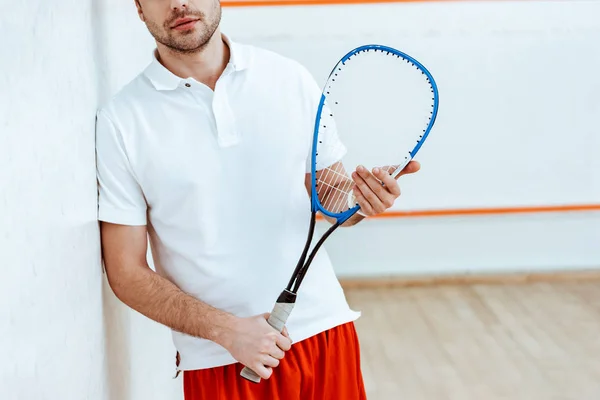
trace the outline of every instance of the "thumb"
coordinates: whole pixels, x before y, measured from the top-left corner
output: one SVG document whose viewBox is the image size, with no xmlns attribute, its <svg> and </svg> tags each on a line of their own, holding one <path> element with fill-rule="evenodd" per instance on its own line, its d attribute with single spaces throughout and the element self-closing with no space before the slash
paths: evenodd
<svg viewBox="0 0 600 400">
<path fill-rule="evenodd" d="M 400 173 L 398 177 L 409 174 L 415 173 L 419 171 L 421 167 L 421 165 L 418 161 L 414 160 L 413 160 L 408 163 Z"/>
</svg>

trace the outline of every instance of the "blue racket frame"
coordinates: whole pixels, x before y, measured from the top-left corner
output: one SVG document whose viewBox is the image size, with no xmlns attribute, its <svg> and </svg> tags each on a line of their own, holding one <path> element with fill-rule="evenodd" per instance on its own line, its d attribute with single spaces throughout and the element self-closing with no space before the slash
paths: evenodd
<svg viewBox="0 0 600 400">
<path fill-rule="evenodd" d="M 324 87 L 316 116 L 313 138 L 313 144 L 311 164 L 311 215 L 309 231 L 305 246 L 287 286 L 279 295 L 267 322 L 278 331 L 284 326 L 296 300 L 297 293 L 309 267 L 321 246 L 332 232 L 361 208 L 358 205 L 341 213 L 332 213 L 323 208 L 318 199 L 316 188 L 316 155 L 320 122 L 322 110 L 326 100 Z M 410 56 L 391 47 L 371 44 L 358 47 L 348 53 L 335 65 L 330 74 L 328 80 L 340 64 L 344 64 L 350 57 L 364 51 L 382 51 L 391 53 L 411 62 L 427 76 L 433 88 L 434 106 L 429 124 L 420 139 L 410 153 L 407 163 L 416 155 L 429 133 L 436 119 L 438 106 L 438 93 L 436 84 L 433 78 L 426 68 Z M 308 252 L 313 237 L 315 225 L 315 218 L 318 210 L 327 216 L 335 218 L 336 222 L 325 232 L 315 245 L 310 254 Z M 256 383 L 260 382 L 260 377 L 248 367 L 244 367 L 240 375 L 250 381 Z"/>
<path fill-rule="evenodd" d="M 432 115 L 423 135 L 417 142 L 414 148 L 409 152 L 410 157 L 407 163 L 414 158 L 425 141 L 433 126 L 437 116 L 439 101 L 439 97 L 437 85 L 433 77 L 424 65 L 409 55 L 403 52 L 389 46 L 373 44 L 368 44 L 356 48 L 350 51 L 336 63 L 329 74 L 327 83 L 341 63 L 343 66 L 352 56 L 365 51 L 380 51 L 390 53 L 400 57 L 414 64 L 422 73 L 426 75 L 433 89 L 433 96 L 434 100 Z M 316 116 L 314 128 L 313 139 L 311 162 L 311 208 L 313 213 L 320 212 L 325 215 L 336 219 L 336 225 L 341 225 L 346 221 L 360 209 L 359 204 L 341 213 L 333 213 L 323 208 L 318 198 L 316 186 L 316 157 L 319 129 L 322 111 L 327 98 L 325 94 L 327 84 L 323 89 Z"/>
</svg>

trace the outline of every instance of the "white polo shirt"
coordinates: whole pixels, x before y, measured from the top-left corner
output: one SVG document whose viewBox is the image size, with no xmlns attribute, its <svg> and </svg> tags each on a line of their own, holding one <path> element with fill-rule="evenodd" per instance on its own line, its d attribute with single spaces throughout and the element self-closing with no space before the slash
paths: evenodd
<svg viewBox="0 0 600 400">
<path fill-rule="evenodd" d="M 154 56 L 148 67 L 99 110 L 97 117 L 97 167 L 99 186 L 99 220 L 126 225 L 147 225 L 154 264 L 157 272 L 174 283 L 185 292 L 213 306 L 242 317 L 269 312 L 282 289 L 287 285 L 307 237 L 310 215 L 310 200 L 304 185 L 305 174 L 309 172 L 313 127 L 321 90 L 307 70 L 297 62 L 263 49 L 231 42 L 224 36 L 231 49 L 231 58 L 214 91 L 193 79 L 181 79 L 162 66 Z M 360 315 L 349 308 L 324 246 L 313 262 L 300 289 L 296 304 L 287 325 L 291 338 L 296 342 L 343 323 L 355 320 Z M 211 341 L 173 332 L 174 343 L 181 356 L 180 370 L 201 369 L 236 362 L 226 350 Z M 340 154 L 329 154 L 330 164 L 338 160 Z M 325 155 L 319 154 L 320 161 L 327 162 Z"/>
</svg>

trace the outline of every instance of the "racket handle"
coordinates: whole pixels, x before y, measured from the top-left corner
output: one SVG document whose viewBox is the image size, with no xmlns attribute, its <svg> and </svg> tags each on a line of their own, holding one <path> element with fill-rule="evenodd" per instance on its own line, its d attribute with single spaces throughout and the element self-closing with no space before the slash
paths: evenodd
<svg viewBox="0 0 600 400">
<path fill-rule="evenodd" d="M 280 295 L 276 303 L 273 308 L 267 321 L 271 326 L 279 332 L 283 332 L 282 331 L 288 318 L 291 313 L 295 303 L 296 296 L 297 295 L 285 289 Z M 247 367 L 244 367 L 240 374 L 244 378 L 255 383 L 259 383 L 261 380 L 260 376 L 251 369 Z"/>
</svg>

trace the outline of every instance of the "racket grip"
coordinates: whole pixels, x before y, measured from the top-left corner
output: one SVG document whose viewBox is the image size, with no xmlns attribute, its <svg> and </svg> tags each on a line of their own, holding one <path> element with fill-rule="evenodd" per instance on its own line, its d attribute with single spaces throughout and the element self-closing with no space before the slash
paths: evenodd
<svg viewBox="0 0 600 400">
<path fill-rule="evenodd" d="M 297 295 L 285 289 L 280 295 L 276 303 L 273 308 L 267 321 L 270 325 L 279 332 L 283 332 L 282 331 L 288 318 L 291 313 L 295 303 L 296 296 Z M 260 376 L 248 367 L 244 367 L 240 374 L 244 378 L 255 383 L 259 383 L 261 380 Z"/>
</svg>

